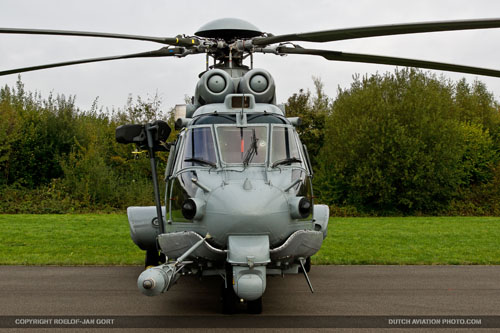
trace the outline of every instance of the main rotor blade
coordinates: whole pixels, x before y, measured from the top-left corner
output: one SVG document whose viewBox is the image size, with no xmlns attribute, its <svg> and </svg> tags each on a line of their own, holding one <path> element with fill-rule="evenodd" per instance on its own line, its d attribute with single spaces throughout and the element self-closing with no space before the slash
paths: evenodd
<svg viewBox="0 0 500 333">
<path fill-rule="evenodd" d="M 419 33 L 462 30 L 500 28 L 500 18 L 494 19 L 463 20 L 400 24 L 361 27 L 300 33 L 265 37 L 258 37 L 253 39 L 253 45 L 267 45 L 275 43 L 295 41 L 326 42 L 355 39 L 359 38 L 383 36 Z"/>
<path fill-rule="evenodd" d="M 0 33 L 11 34 L 29 34 L 48 35 L 71 36 L 98 37 L 136 40 L 156 42 L 169 45 L 190 46 L 199 44 L 199 40 L 195 38 L 173 37 L 157 37 L 134 35 L 95 32 L 77 31 L 58 30 L 38 29 L 7 28 L 0 28 Z"/>
<path fill-rule="evenodd" d="M 500 77 L 500 71 L 498 70 L 474 67 L 453 64 L 412 59 L 382 56 L 362 54 L 347 53 L 336 51 L 300 48 L 278 47 L 276 51 L 280 54 L 293 54 L 316 55 L 321 56 L 328 60 L 337 61 L 353 62 L 379 64 L 422 68 L 471 74 L 481 75 L 495 77 Z"/>
<path fill-rule="evenodd" d="M 184 54 L 184 48 L 169 48 L 165 47 L 158 50 L 139 53 L 124 55 L 114 56 L 95 58 L 84 59 L 57 63 L 26 67 L 3 71 L 0 71 L 0 76 L 2 76 L 43 69 L 66 66 L 87 63 L 105 61 L 114 60 L 135 58 L 158 57 L 162 57 L 180 55 Z"/>
</svg>

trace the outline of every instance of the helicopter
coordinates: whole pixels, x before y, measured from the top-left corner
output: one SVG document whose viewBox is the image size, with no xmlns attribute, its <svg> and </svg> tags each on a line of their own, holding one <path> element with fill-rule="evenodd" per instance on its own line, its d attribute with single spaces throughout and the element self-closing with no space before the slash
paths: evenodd
<svg viewBox="0 0 500 333">
<path fill-rule="evenodd" d="M 95 32 L 35 29 L 0 28 L 0 33 L 96 37 L 149 41 L 168 45 L 155 51 L 71 61 L 0 71 L 0 76 L 36 70 L 87 63 L 132 58 L 165 57 L 181 58 L 199 54 L 205 55 L 205 69 L 200 75 L 190 104 L 176 106 L 175 128 L 180 131 L 173 141 L 168 142 L 172 130 L 163 119 L 143 124 L 125 124 L 116 128 L 116 141 L 125 144 L 133 144 L 148 152 L 152 172 L 155 206 L 127 208 L 131 239 L 145 254 L 145 270 L 138 276 L 137 287 L 144 295 L 153 296 L 168 292 L 183 275 L 220 276 L 223 313 L 234 313 L 239 303 L 246 304 L 249 313 L 261 313 L 267 277 L 302 273 L 310 290 L 314 291 L 309 275 L 311 257 L 319 251 L 328 233 L 329 206 L 315 203 L 312 183 L 313 173 L 307 148 L 301 142 L 296 129 L 302 123 L 298 117 L 287 117 L 285 107 L 276 102 L 276 88 L 273 77 L 266 69 L 254 68 L 254 54 L 319 56 L 331 61 L 370 63 L 424 68 L 496 77 L 500 77 L 500 70 L 412 59 L 305 48 L 295 43 L 300 41 L 321 43 L 362 38 L 443 31 L 500 28 L 500 19 L 478 19 L 384 25 L 277 35 L 263 32 L 254 25 L 242 19 L 225 18 L 212 21 L 202 26 L 192 35 L 180 35 L 173 37 L 155 37 Z M 156 152 L 169 151 L 165 174 L 165 198 L 162 206 L 159 189 Z"/>
</svg>

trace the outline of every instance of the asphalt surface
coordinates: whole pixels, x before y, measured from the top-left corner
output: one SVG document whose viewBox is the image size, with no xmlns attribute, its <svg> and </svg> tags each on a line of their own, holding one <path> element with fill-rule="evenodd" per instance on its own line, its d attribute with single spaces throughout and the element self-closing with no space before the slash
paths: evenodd
<svg viewBox="0 0 500 333">
<path fill-rule="evenodd" d="M 284 277 L 269 277 L 263 301 L 264 314 L 269 315 L 301 315 L 305 313 L 318 315 L 500 315 L 500 266 L 313 266 L 309 275 L 316 293 L 311 293 L 302 275 L 288 275 Z M 219 312 L 220 277 L 198 279 L 193 277 L 183 277 L 167 293 L 154 297 L 143 296 L 137 289 L 136 281 L 142 267 L 64 267 L 0 266 L 0 314 L 5 315 L 201 315 L 209 315 Z"/>
<path fill-rule="evenodd" d="M 465 316 L 482 315 L 500 316 L 500 266 L 313 266 L 309 275 L 316 293 L 311 293 L 302 274 L 268 278 L 266 291 L 263 300 L 263 316 L 296 316 L 300 315 L 327 316 L 416 316 L 461 315 Z M 215 277 L 199 279 L 192 277 L 183 277 L 165 294 L 155 297 L 143 296 L 136 287 L 136 280 L 141 271 L 142 267 L 64 267 L 0 266 L 0 315 L 5 316 L 87 316 L 91 315 L 106 316 L 220 316 L 221 307 L 219 302 L 220 278 Z"/>
</svg>

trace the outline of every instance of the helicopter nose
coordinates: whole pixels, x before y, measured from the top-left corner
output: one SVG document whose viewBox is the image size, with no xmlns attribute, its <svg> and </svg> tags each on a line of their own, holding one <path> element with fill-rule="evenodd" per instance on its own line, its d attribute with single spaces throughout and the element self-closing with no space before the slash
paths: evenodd
<svg viewBox="0 0 500 333">
<path fill-rule="evenodd" d="M 207 199 L 206 206 L 206 213 L 204 221 L 208 230 L 213 237 L 214 242 L 226 246 L 227 236 L 244 233 L 247 234 L 265 234 L 269 235 L 270 243 L 275 243 L 281 241 L 287 236 L 287 232 L 289 228 L 290 216 L 287 199 L 281 190 L 263 181 L 258 181 L 252 180 L 251 183 L 248 179 L 242 182 L 232 183 L 225 185 L 213 190 Z"/>
</svg>

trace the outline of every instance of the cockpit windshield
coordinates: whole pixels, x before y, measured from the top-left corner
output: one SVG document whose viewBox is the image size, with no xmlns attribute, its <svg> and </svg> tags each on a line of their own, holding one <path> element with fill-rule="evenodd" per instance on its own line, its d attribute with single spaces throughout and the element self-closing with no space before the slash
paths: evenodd
<svg viewBox="0 0 500 333">
<path fill-rule="evenodd" d="M 298 163 L 302 163 L 293 128 L 288 126 L 264 124 L 252 125 L 241 127 L 218 124 L 195 127 L 187 130 L 184 137 L 184 151 L 181 163 L 181 168 L 196 166 L 211 167 L 217 167 L 217 144 L 219 149 L 221 162 L 227 164 L 257 165 L 266 163 L 268 152 L 270 147 L 270 155 L 269 166 L 274 167 L 281 165 L 290 165 Z M 214 141 L 214 129 L 217 135 Z"/>
<path fill-rule="evenodd" d="M 266 159 L 268 142 L 267 126 L 249 126 L 245 127 L 223 126 L 219 126 L 217 129 L 217 133 L 222 161 L 226 163 L 242 163 L 246 165 L 251 164 L 258 164 L 265 163 Z"/>
</svg>

